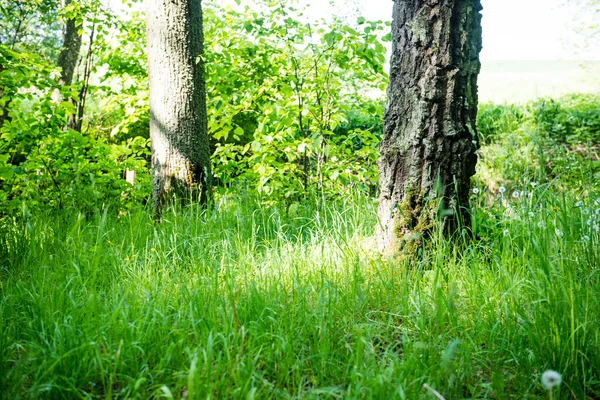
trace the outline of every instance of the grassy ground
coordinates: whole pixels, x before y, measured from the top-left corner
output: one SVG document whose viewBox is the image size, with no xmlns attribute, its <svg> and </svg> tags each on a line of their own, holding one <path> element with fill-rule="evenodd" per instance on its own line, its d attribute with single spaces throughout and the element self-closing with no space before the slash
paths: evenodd
<svg viewBox="0 0 600 400">
<path fill-rule="evenodd" d="M 581 144 L 596 140 L 598 117 L 592 97 L 572 97 L 550 107 L 544 102 L 526 106 L 483 106 L 479 115 L 483 146 L 471 204 L 473 229 L 448 240 L 435 234 L 411 265 L 383 258 L 376 252 L 372 235 L 377 222 L 375 201 L 357 192 L 342 201 L 309 200 L 291 208 L 264 205 L 248 193 L 235 193 L 219 197 L 209 211 L 193 207 L 168 212 L 160 225 L 153 224 L 144 208 L 121 216 L 112 208 L 89 215 L 67 212 L 17 216 L 0 220 L 0 399 L 52 398 L 218 398 L 318 398 L 435 399 L 424 383 L 448 399 L 474 398 L 507 399 L 600 399 L 600 210 L 599 163 L 593 146 L 581 151 Z M 552 392 L 546 392 L 539 379 L 548 368 L 562 373 L 563 383 Z"/>
<path fill-rule="evenodd" d="M 508 192 L 491 203 L 484 192 L 472 197 L 476 241 L 434 239 L 418 264 L 410 267 L 379 258 L 369 237 L 376 222 L 373 201 L 359 196 L 342 204 L 306 205 L 291 216 L 276 208 L 266 208 L 248 198 L 223 198 L 210 213 L 193 209 L 171 214 L 156 228 L 143 212 L 118 219 L 109 211 L 86 218 L 80 215 L 32 216 L 21 229 L 6 222 L 8 261 L 3 267 L 0 291 L 0 390 L 4 398 L 208 398 L 431 398 L 423 388 L 426 383 L 448 398 L 543 398 L 547 396 L 538 379 L 545 369 L 556 369 L 565 376 L 556 398 L 600 397 L 600 347 L 599 246 L 600 199 L 556 197 L 551 184 L 541 185 L 514 198 Z"/>
</svg>

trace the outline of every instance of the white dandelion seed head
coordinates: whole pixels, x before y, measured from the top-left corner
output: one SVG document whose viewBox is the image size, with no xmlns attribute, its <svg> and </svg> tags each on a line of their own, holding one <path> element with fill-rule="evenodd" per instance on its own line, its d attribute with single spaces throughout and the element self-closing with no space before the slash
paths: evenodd
<svg viewBox="0 0 600 400">
<path fill-rule="evenodd" d="M 582 207 L 584 203 L 582 202 L 584 201 L 578 201 L 575 203 L 575 207 Z"/>
<path fill-rule="evenodd" d="M 512 194 L 513 199 L 514 198 L 518 198 L 520 195 L 518 191 L 514 191 Z"/>
<path fill-rule="evenodd" d="M 500 186 L 498 190 L 500 194 L 501 192 L 501 194 L 503 193 L 507 190 L 506 189 L 504 186 Z"/>
<path fill-rule="evenodd" d="M 528 211 L 528 215 L 531 217 L 534 217 L 535 213 L 534 215 L 534 212 L 530 211 L 529 213 Z"/>
<path fill-rule="evenodd" d="M 600 208 L 599 208 L 595 210 L 595 214 L 598 215 L 600 215 Z"/>
<path fill-rule="evenodd" d="M 541 228 L 542 228 L 546 225 L 544 223 L 540 221 L 540 222 L 537 223 L 537 226 Z"/>
<path fill-rule="evenodd" d="M 557 237 L 561 237 L 563 236 L 563 232 L 557 228 L 555 229 L 555 233 Z"/>
<path fill-rule="evenodd" d="M 503 232 L 504 236 L 508 236 L 510 233 L 511 232 L 507 229 L 506 228 Z"/>
<path fill-rule="evenodd" d="M 590 211 L 588 208 L 584 208 L 583 210 L 582 208 L 582 213 L 586 215 L 587 215 L 591 212 Z"/>
<path fill-rule="evenodd" d="M 546 390 L 551 390 L 556 387 L 557 387 L 561 384 L 562 380 L 562 378 L 561 374 L 553 370 L 547 370 L 542 374 L 541 379 L 542 383 Z"/>
<path fill-rule="evenodd" d="M 596 198 L 598 199 L 595 199 L 594 204 L 596 205 L 600 205 L 600 198 Z"/>
<path fill-rule="evenodd" d="M 530 182 L 530 184 L 534 189 L 537 185 L 537 182 Z"/>
<path fill-rule="evenodd" d="M 472 190 L 473 194 L 477 194 L 479 193 L 479 189 L 477 188 L 473 188 Z"/>
<path fill-rule="evenodd" d="M 591 238 L 587 235 L 585 235 L 582 237 L 582 241 L 584 242 L 588 242 L 590 239 Z"/>
</svg>

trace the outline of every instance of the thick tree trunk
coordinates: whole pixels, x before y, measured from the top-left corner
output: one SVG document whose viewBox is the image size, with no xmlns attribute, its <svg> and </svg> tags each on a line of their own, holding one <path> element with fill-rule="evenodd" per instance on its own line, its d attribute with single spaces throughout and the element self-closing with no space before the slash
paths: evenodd
<svg viewBox="0 0 600 400">
<path fill-rule="evenodd" d="M 78 26 L 75 19 L 67 19 L 63 26 L 63 45 L 59 54 L 57 64 L 62 70 L 60 81 L 60 84 L 68 86 L 72 84 L 74 72 L 77 64 L 82 43 L 82 36 L 79 32 L 80 26 Z M 67 7 L 73 0 L 64 0 L 63 7 Z"/>
<path fill-rule="evenodd" d="M 481 6 L 479 0 L 397 0 L 394 4 L 392 31 L 393 45 L 387 105 L 384 120 L 384 136 L 380 150 L 379 170 L 380 174 L 379 241 L 381 249 L 390 254 L 396 254 L 420 241 L 431 229 L 436 219 L 441 218 L 446 228 L 455 227 L 460 217 L 468 225 L 468 215 L 463 211 L 468 202 L 470 179 L 475 172 L 477 141 L 476 127 L 477 99 L 477 77 L 480 69 L 479 54 L 481 47 Z"/>
<path fill-rule="evenodd" d="M 201 0 L 147 0 L 147 21 L 148 55 L 150 94 L 150 134 L 152 145 L 152 162 L 153 190 L 152 197 L 155 217 L 159 217 L 167 196 L 176 195 L 183 200 L 190 198 L 195 200 L 206 201 L 210 193 L 211 180 L 209 143 L 207 132 L 207 118 L 202 55 L 203 49 L 202 11 Z"/>
</svg>

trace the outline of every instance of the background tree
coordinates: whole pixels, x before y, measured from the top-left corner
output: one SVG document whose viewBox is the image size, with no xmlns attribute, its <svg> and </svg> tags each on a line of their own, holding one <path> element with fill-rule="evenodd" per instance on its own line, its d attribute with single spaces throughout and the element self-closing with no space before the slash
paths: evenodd
<svg viewBox="0 0 600 400">
<path fill-rule="evenodd" d="M 167 194 L 176 194 L 184 198 L 190 196 L 199 197 L 202 202 L 207 199 L 211 180 L 209 143 L 207 133 L 207 121 L 204 77 L 203 72 L 204 62 L 202 56 L 203 48 L 202 8 L 201 1 L 187 0 L 149 0 L 147 12 L 147 38 L 150 96 L 150 136 L 152 144 L 152 179 L 153 185 L 152 198 L 155 215 L 159 215 Z"/>
<path fill-rule="evenodd" d="M 63 16 L 64 20 L 62 30 L 63 44 L 59 55 L 57 64 L 61 69 L 61 74 L 60 83 L 63 85 L 71 85 L 73 81 L 73 77 L 78 60 L 82 42 L 81 26 L 82 24 L 81 16 L 78 7 L 78 3 L 71 0 L 63 0 Z"/>
<path fill-rule="evenodd" d="M 393 44 L 387 106 L 384 117 L 384 137 L 381 144 L 379 165 L 380 179 L 380 195 L 379 216 L 381 223 L 380 246 L 390 252 L 397 251 L 408 243 L 414 243 L 432 228 L 435 219 L 440 215 L 444 217 L 447 227 L 455 224 L 459 216 L 468 217 L 462 211 L 468 200 L 471 175 L 475 174 L 476 150 L 477 77 L 480 69 L 479 54 L 481 47 L 481 6 L 479 0 L 446 0 L 432 3 L 419 0 L 395 1 L 392 28 Z"/>
<path fill-rule="evenodd" d="M 54 0 L 29 0 L 25 1 L 5 0 L 0 0 L 0 43 L 16 51 L 34 52 L 42 56 L 46 59 L 55 59 L 61 45 L 58 18 L 60 3 Z"/>
<path fill-rule="evenodd" d="M 568 44 L 568 49 L 574 54 L 587 61 L 582 63 L 589 72 L 590 76 L 597 77 L 593 82 L 597 84 L 600 80 L 600 65 L 597 61 L 600 53 L 600 0 L 567 0 L 565 4 L 566 11 L 570 11 L 569 7 L 573 10 L 574 18 L 571 26 L 574 36 Z"/>
</svg>

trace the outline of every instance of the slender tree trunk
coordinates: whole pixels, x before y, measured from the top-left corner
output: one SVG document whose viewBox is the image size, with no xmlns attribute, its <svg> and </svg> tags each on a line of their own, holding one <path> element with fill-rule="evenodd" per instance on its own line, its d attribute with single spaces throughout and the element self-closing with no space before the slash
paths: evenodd
<svg viewBox="0 0 600 400">
<path fill-rule="evenodd" d="M 202 54 L 203 50 L 202 9 L 200 0 L 148 0 L 147 19 L 148 54 L 150 94 L 150 134 L 152 145 L 153 206 L 155 217 L 158 217 L 168 195 L 176 195 L 184 200 L 188 198 L 198 199 L 202 202 L 207 200 L 210 194 L 211 179 L 209 142 L 207 132 L 207 118 Z"/>
<path fill-rule="evenodd" d="M 59 79 L 59 84 L 63 86 L 70 86 L 73 82 L 74 73 L 78 62 L 82 44 L 82 36 L 79 32 L 81 25 L 77 25 L 76 18 L 69 18 L 63 23 L 62 30 L 63 45 L 58 57 L 57 64 L 61 69 L 61 75 Z M 78 108 L 76 99 L 68 97 L 63 99 L 58 89 L 56 89 L 52 96 L 54 101 L 57 103 L 64 100 L 73 103 L 76 109 Z M 77 127 L 76 120 L 76 114 L 70 116 L 68 123 L 68 127 L 80 131 Z M 63 0 L 62 7 L 65 8 L 71 4 L 73 0 Z"/>
<path fill-rule="evenodd" d="M 477 77 L 480 69 L 479 54 L 481 47 L 481 6 L 479 0 L 397 0 L 394 4 L 392 31 L 393 45 L 387 105 L 384 118 L 384 135 L 380 150 L 379 169 L 380 174 L 379 241 L 381 249 L 390 254 L 396 254 L 420 243 L 421 238 L 427 235 L 436 219 L 441 218 L 447 231 L 455 227 L 460 219 L 468 225 L 469 219 L 464 207 L 468 204 L 470 179 L 475 173 L 477 141 L 476 125 L 477 101 Z"/>
<path fill-rule="evenodd" d="M 80 26 L 78 26 L 75 19 L 67 19 L 63 26 L 63 45 L 59 55 L 57 64 L 62 70 L 60 81 L 60 84 L 67 86 L 71 85 L 73 81 L 73 76 L 78 60 L 82 43 L 82 36 L 79 32 Z M 64 0 L 63 7 L 67 7 L 73 0 Z"/>
<path fill-rule="evenodd" d="M 0 106 L 0 128 L 2 128 L 5 122 L 7 122 L 11 121 L 11 118 L 9 114 L 10 103 L 13 101 L 9 98 L 4 104 L 5 105 Z M 3 97 L 5 92 L 5 88 L 4 87 L 0 87 L 0 97 Z M 5 70 L 5 66 L 1 64 L 0 65 L 0 73 L 1 73 Z"/>
<path fill-rule="evenodd" d="M 87 54 L 84 65 L 84 71 L 82 79 L 82 85 L 79 94 L 79 98 L 75 105 L 76 113 L 70 117 L 69 127 L 79 132 L 82 131 L 84 112 L 92 69 L 93 50 L 95 31 L 95 22 L 92 27 L 89 39 L 89 44 Z"/>
</svg>

